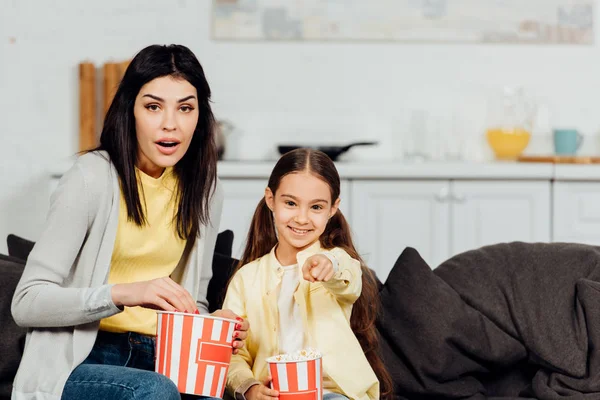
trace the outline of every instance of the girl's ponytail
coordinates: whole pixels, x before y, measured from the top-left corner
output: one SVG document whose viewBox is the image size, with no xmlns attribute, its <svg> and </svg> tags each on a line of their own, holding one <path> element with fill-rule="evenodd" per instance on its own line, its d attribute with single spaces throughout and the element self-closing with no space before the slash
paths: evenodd
<svg viewBox="0 0 600 400">
<path fill-rule="evenodd" d="M 271 210 L 268 208 L 264 196 L 257 206 L 252 219 L 249 232 L 246 241 L 245 249 L 241 259 L 236 268 L 236 271 L 244 265 L 257 259 L 270 252 L 277 242 L 277 237 Z"/>
</svg>

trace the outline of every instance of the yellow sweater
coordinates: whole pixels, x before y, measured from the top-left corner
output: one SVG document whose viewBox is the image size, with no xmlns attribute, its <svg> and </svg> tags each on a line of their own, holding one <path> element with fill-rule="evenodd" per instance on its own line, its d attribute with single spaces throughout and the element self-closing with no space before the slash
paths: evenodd
<svg viewBox="0 0 600 400">
<path fill-rule="evenodd" d="M 353 304 L 360 295 L 362 288 L 362 277 L 359 261 L 352 259 L 343 249 L 335 248 L 328 251 L 337 259 L 339 269 L 330 281 L 313 283 L 302 280 L 294 296 L 300 307 L 309 346 L 319 350 L 323 355 L 323 368 L 337 389 L 352 399 L 361 400 L 379 399 L 379 382 L 350 327 L 350 317 Z M 266 358 L 278 354 L 278 321 L 277 288 L 281 281 L 282 271 L 273 249 L 270 253 L 246 265 L 235 274 L 228 288 L 223 308 L 230 309 L 250 322 L 249 336 L 243 349 L 232 358 L 227 380 L 227 387 L 231 394 L 243 392 L 254 382 L 268 376 Z M 297 254 L 297 263 L 302 266 L 309 256 L 325 251 L 318 242 Z"/>
<path fill-rule="evenodd" d="M 174 190 L 177 182 L 170 167 L 160 177 L 155 179 L 136 169 L 140 185 L 140 196 L 147 221 L 146 225 L 140 227 L 127 219 L 127 210 L 124 197 L 121 193 L 118 225 L 108 281 L 109 284 L 138 282 L 168 276 L 174 271 L 184 251 L 185 241 L 177 235 L 174 217 L 176 210 Z M 156 311 L 140 307 L 126 307 L 123 312 L 101 320 L 99 329 L 112 332 L 126 332 L 130 331 L 152 336 L 156 335 Z"/>
</svg>

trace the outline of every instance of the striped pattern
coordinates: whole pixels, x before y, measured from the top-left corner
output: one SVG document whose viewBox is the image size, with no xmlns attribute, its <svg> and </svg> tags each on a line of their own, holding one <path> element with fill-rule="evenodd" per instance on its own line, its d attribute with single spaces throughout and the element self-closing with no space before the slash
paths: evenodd
<svg viewBox="0 0 600 400">
<path fill-rule="evenodd" d="M 313 360 L 294 362 L 287 362 L 269 363 L 269 369 L 272 379 L 272 387 L 280 392 L 279 400 L 322 400 L 322 365 L 321 358 Z"/>
<path fill-rule="evenodd" d="M 223 398 L 226 379 L 232 352 L 233 334 L 236 322 L 232 320 L 215 319 L 200 315 L 163 312 L 158 311 L 158 316 L 156 342 L 156 355 L 155 371 L 169 377 L 177 386 L 181 393 L 217 397 Z"/>
</svg>

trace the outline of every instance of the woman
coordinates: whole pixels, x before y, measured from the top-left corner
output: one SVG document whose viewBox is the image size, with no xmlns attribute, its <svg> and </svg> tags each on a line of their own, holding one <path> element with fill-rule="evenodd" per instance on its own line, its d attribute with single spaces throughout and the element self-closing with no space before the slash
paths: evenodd
<svg viewBox="0 0 600 400">
<path fill-rule="evenodd" d="M 13 299 L 12 310 L 15 321 L 21 326 L 29 328 L 24 354 L 14 384 L 13 399 L 130 399 L 176 399 L 180 397 L 176 387 L 169 379 L 154 372 L 154 338 L 156 318 L 155 310 L 207 313 L 206 290 L 211 277 L 212 259 L 222 205 L 222 194 L 216 179 L 216 150 L 213 134 L 214 118 L 209 104 L 210 90 L 200 63 L 189 49 L 180 45 L 162 46 L 154 45 L 144 49 L 135 56 L 126 71 L 106 116 L 98 148 L 81 156 L 62 179 L 53 195 L 45 229 L 31 253 Z M 234 353 L 243 346 L 249 324 L 240 317 L 234 333 Z M 237 318 L 231 311 L 221 310 L 213 314 L 222 317 Z"/>
</svg>

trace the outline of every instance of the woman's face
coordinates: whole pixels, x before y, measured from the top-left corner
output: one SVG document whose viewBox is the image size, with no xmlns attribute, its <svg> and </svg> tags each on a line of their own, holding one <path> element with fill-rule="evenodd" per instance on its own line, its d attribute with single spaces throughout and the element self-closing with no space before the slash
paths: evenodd
<svg viewBox="0 0 600 400">
<path fill-rule="evenodd" d="M 166 76 L 151 80 L 141 88 L 135 100 L 134 111 L 138 149 L 138 162 L 137 167 L 145 173 L 155 178 L 160 176 L 166 167 L 173 166 L 182 159 L 189 147 L 197 124 L 199 115 L 197 93 L 195 87 L 185 80 Z"/>
</svg>

